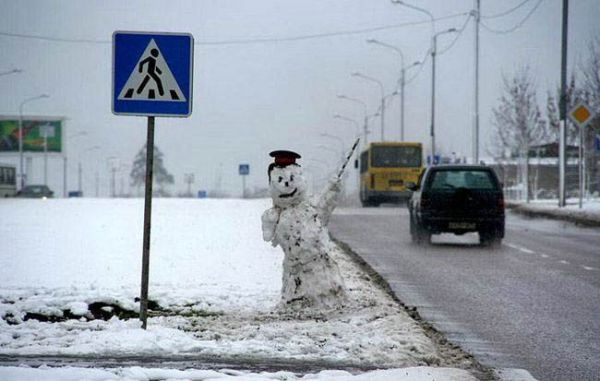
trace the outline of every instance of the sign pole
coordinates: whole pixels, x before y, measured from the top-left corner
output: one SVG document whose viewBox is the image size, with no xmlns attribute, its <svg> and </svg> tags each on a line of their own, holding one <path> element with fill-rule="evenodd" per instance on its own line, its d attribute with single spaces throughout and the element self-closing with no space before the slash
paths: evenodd
<svg viewBox="0 0 600 381">
<path fill-rule="evenodd" d="M 153 156 L 155 119 L 154 115 L 147 118 L 147 138 L 146 151 L 147 149 L 146 166 L 145 193 L 144 220 L 142 270 L 141 289 L 140 304 L 140 319 L 142 322 L 142 328 L 147 329 L 148 301 L 149 267 L 151 220 L 152 196 L 153 174 Z"/>
<path fill-rule="evenodd" d="M 568 115 L 569 117 L 579 129 L 579 158 L 578 162 L 579 184 L 579 208 L 581 209 L 583 205 L 583 195 L 585 191 L 585 127 L 594 117 L 593 113 L 587 105 L 580 103 L 570 110 Z"/>
<path fill-rule="evenodd" d="M 242 176 L 243 187 L 242 198 L 246 199 L 244 198 L 246 198 L 246 182 L 245 177 L 247 176 L 243 175 Z"/>
</svg>

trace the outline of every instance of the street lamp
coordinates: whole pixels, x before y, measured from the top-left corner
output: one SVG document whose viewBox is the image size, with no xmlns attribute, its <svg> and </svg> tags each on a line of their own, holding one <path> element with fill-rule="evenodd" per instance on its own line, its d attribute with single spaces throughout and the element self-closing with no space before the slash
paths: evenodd
<svg viewBox="0 0 600 381">
<path fill-rule="evenodd" d="M 337 95 L 338 99 L 343 99 L 357 103 L 361 104 L 363 107 L 363 144 L 366 145 L 367 143 L 367 136 L 369 132 L 367 129 L 367 106 L 365 102 L 359 99 L 349 97 L 345 95 Z"/>
<path fill-rule="evenodd" d="M 20 190 L 25 186 L 25 177 L 23 169 L 23 106 L 27 103 L 36 100 L 50 97 L 46 94 L 42 94 L 37 96 L 26 99 L 20 103 L 19 108 L 19 160 L 20 182 Z"/>
<path fill-rule="evenodd" d="M 0 72 L 0 76 L 12 74 L 16 73 L 20 73 L 24 70 L 18 69 L 12 69 L 12 70 L 4 72 Z"/>
<path fill-rule="evenodd" d="M 371 119 L 373 119 L 379 116 L 380 116 L 380 112 L 378 110 L 377 112 L 367 115 L 365 119 L 366 120 L 365 122 L 366 128 L 368 131 L 369 121 Z M 366 143 L 365 144 L 366 146 Z"/>
<path fill-rule="evenodd" d="M 355 120 L 351 118 L 346 117 L 339 114 L 334 114 L 333 117 L 335 119 L 339 119 L 343 120 L 348 121 L 354 124 L 356 131 L 356 136 L 359 136 L 360 134 L 360 130 L 359 123 Z"/>
<path fill-rule="evenodd" d="M 66 137 L 63 158 L 63 196 L 67 198 L 67 170 L 68 172 L 67 163 L 67 144 L 69 140 L 78 137 L 87 135 L 87 131 L 81 131 Z"/>
<path fill-rule="evenodd" d="M 115 196 L 116 198 L 116 173 L 118 169 L 120 166 L 119 158 L 116 156 L 111 156 L 106 159 L 111 173 L 110 188 L 110 197 L 114 198 Z"/>
<path fill-rule="evenodd" d="M 435 63 L 437 44 L 437 37 L 444 34 L 456 32 L 456 28 L 451 28 L 437 33 L 436 32 L 433 36 L 431 56 L 432 56 L 432 85 L 431 108 L 431 129 L 430 133 L 431 139 L 431 164 L 434 165 L 435 149 Z"/>
<path fill-rule="evenodd" d="M 431 28 L 432 36 L 434 35 L 435 31 L 435 20 L 433 14 L 426 9 L 410 4 L 403 2 L 405 1 L 397 0 L 391 0 L 392 3 L 402 5 L 407 7 L 421 12 L 426 14 L 430 19 L 431 23 Z"/>
<path fill-rule="evenodd" d="M 338 141 L 340 145 L 340 149 L 342 153 L 342 157 L 345 147 L 344 141 L 343 141 L 340 137 L 326 133 L 321 133 L 320 136 L 325 137 L 336 140 Z"/>
<path fill-rule="evenodd" d="M 404 110 L 405 90 L 405 85 L 406 81 L 405 78 L 406 70 L 418 65 L 422 62 L 417 61 L 409 65 L 405 66 L 404 61 L 404 55 L 401 49 L 392 45 L 385 43 L 375 39 L 368 39 L 367 42 L 368 43 L 376 44 L 393 50 L 399 54 L 401 59 L 401 75 L 399 80 L 400 86 L 400 94 L 401 98 L 400 105 L 401 109 L 400 128 L 400 140 L 404 142 L 405 130 L 405 114 Z"/>
<path fill-rule="evenodd" d="M 383 85 L 382 82 L 376 79 L 369 76 L 367 76 L 359 72 L 355 72 L 351 74 L 352 76 L 359 77 L 372 82 L 376 83 L 380 87 L 381 95 L 381 140 L 383 143 L 384 139 L 384 129 L 385 101 L 385 90 Z"/>
<path fill-rule="evenodd" d="M 79 191 L 81 195 L 83 195 L 82 184 L 82 171 L 83 173 L 82 167 L 81 160 L 79 160 L 78 165 L 78 193 Z M 95 145 L 84 150 L 83 153 L 84 153 L 101 149 L 100 145 Z M 96 189 L 97 187 L 97 182 L 96 184 Z"/>
</svg>

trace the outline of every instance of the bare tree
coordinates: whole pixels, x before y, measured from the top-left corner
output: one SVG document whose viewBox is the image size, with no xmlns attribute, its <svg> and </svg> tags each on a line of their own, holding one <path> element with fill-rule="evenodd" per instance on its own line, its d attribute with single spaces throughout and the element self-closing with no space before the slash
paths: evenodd
<svg viewBox="0 0 600 381">
<path fill-rule="evenodd" d="M 503 76 L 503 94 L 497 107 L 493 109 L 492 123 L 494 127 L 492 145 L 500 157 L 505 157 L 508 152 L 511 157 L 517 157 L 521 159 L 521 182 L 528 185 L 524 187 L 526 200 L 529 201 L 529 185 L 528 162 L 529 150 L 532 145 L 540 144 L 548 139 L 547 133 L 537 100 L 536 84 L 528 66 L 523 66 L 511 77 Z"/>
<path fill-rule="evenodd" d="M 163 160 L 163 153 L 159 150 L 157 146 L 154 146 L 153 171 L 153 182 L 158 184 L 159 188 L 152 193 L 161 196 L 168 196 L 168 192 L 164 188 L 165 184 L 174 184 L 174 178 L 165 168 Z M 147 148 L 146 143 L 135 156 L 130 174 L 130 184 L 135 187 L 140 187 L 145 184 L 146 174 L 146 155 Z"/>
</svg>

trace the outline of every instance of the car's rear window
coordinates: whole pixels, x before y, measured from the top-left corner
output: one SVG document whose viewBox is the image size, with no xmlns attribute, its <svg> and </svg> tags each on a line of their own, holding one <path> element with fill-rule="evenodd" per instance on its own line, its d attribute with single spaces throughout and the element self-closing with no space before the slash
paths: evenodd
<svg viewBox="0 0 600 381">
<path fill-rule="evenodd" d="M 497 187 L 491 172 L 484 170 L 437 170 L 432 173 L 432 177 L 429 183 L 430 185 L 430 189 L 453 189 L 457 188 L 478 189 L 496 189 Z"/>
</svg>

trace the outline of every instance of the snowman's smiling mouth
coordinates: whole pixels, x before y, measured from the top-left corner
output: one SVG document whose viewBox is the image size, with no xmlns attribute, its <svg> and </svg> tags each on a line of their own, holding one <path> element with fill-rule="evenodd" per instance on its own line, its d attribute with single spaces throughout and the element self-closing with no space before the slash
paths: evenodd
<svg viewBox="0 0 600 381">
<path fill-rule="evenodd" d="M 293 197 L 296 193 L 298 189 L 296 187 L 291 193 L 283 194 L 279 195 L 280 198 L 286 198 Z"/>
</svg>

